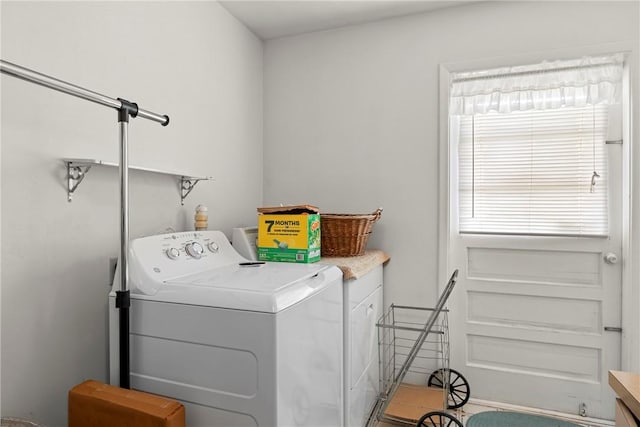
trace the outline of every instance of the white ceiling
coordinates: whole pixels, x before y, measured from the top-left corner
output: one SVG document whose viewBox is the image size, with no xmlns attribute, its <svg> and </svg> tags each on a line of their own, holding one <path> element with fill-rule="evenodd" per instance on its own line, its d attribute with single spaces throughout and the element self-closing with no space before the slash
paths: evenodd
<svg viewBox="0 0 640 427">
<path fill-rule="evenodd" d="M 219 2 L 233 15 L 259 37 L 264 40 L 316 31 L 324 30 L 388 18 L 431 11 L 448 7 L 456 6 L 481 0 L 464 1 L 460 0 L 438 1 L 422 0 L 271 0 L 224 0 Z"/>
</svg>

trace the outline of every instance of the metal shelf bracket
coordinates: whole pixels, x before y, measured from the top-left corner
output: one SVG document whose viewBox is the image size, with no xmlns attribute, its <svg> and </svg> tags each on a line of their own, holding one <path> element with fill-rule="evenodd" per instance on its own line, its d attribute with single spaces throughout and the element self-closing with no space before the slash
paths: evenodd
<svg viewBox="0 0 640 427">
<path fill-rule="evenodd" d="M 88 172 L 91 168 L 91 165 L 76 165 L 71 162 L 65 162 L 67 170 L 67 188 L 68 202 L 71 202 L 73 198 L 73 194 Z"/>
<path fill-rule="evenodd" d="M 180 179 L 181 183 L 181 205 L 184 205 L 184 201 L 188 195 L 193 189 L 197 183 L 201 181 L 211 179 L 209 178 L 198 178 L 183 176 L 182 175 Z"/>
</svg>

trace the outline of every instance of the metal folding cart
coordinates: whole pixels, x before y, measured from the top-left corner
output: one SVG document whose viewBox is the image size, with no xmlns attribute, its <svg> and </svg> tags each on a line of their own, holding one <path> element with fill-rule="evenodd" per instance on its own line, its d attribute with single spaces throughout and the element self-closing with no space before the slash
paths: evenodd
<svg viewBox="0 0 640 427">
<path fill-rule="evenodd" d="M 458 270 L 455 270 L 449 280 L 435 307 L 431 308 L 406 306 L 392 304 L 377 323 L 378 331 L 380 370 L 380 393 L 367 426 L 375 426 L 379 421 L 417 425 L 419 427 L 446 427 L 453 426 L 462 427 L 462 424 L 454 414 L 457 409 L 462 407 L 469 399 L 470 389 L 467 381 L 459 372 L 449 368 L 449 341 L 446 302 L 456 282 Z"/>
</svg>

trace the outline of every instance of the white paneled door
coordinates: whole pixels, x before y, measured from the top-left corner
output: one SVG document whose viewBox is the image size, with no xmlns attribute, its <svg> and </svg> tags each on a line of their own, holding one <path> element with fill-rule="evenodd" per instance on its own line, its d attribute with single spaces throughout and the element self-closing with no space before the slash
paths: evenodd
<svg viewBox="0 0 640 427">
<path fill-rule="evenodd" d="M 599 191 L 608 191 L 609 231 L 607 237 L 581 237 L 460 234 L 451 227 L 449 267 L 461 269 L 458 285 L 450 300 L 452 340 L 452 367 L 462 372 L 470 383 L 472 398 L 494 401 L 609 419 L 614 417 L 614 399 L 607 383 L 607 370 L 620 368 L 621 322 L 621 145 L 607 145 L 608 190 L 600 187 Z"/>
</svg>

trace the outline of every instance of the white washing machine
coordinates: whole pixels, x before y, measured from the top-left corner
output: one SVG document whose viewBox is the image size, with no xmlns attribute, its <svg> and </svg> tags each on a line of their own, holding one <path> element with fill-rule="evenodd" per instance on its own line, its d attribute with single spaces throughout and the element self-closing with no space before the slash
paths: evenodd
<svg viewBox="0 0 640 427">
<path fill-rule="evenodd" d="M 131 330 L 131 388 L 175 398 L 186 406 L 187 427 L 241 426 L 343 426 L 342 362 L 343 358 L 343 314 L 342 273 L 338 268 L 319 264 L 262 263 L 248 262 L 233 249 L 223 233 L 216 231 L 204 231 L 159 235 L 133 240 L 130 245 Z M 117 385 L 119 370 L 118 347 L 118 313 L 115 307 L 115 291 L 119 286 L 117 274 L 109 300 L 110 326 L 110 383 Z"/>
</svg>

